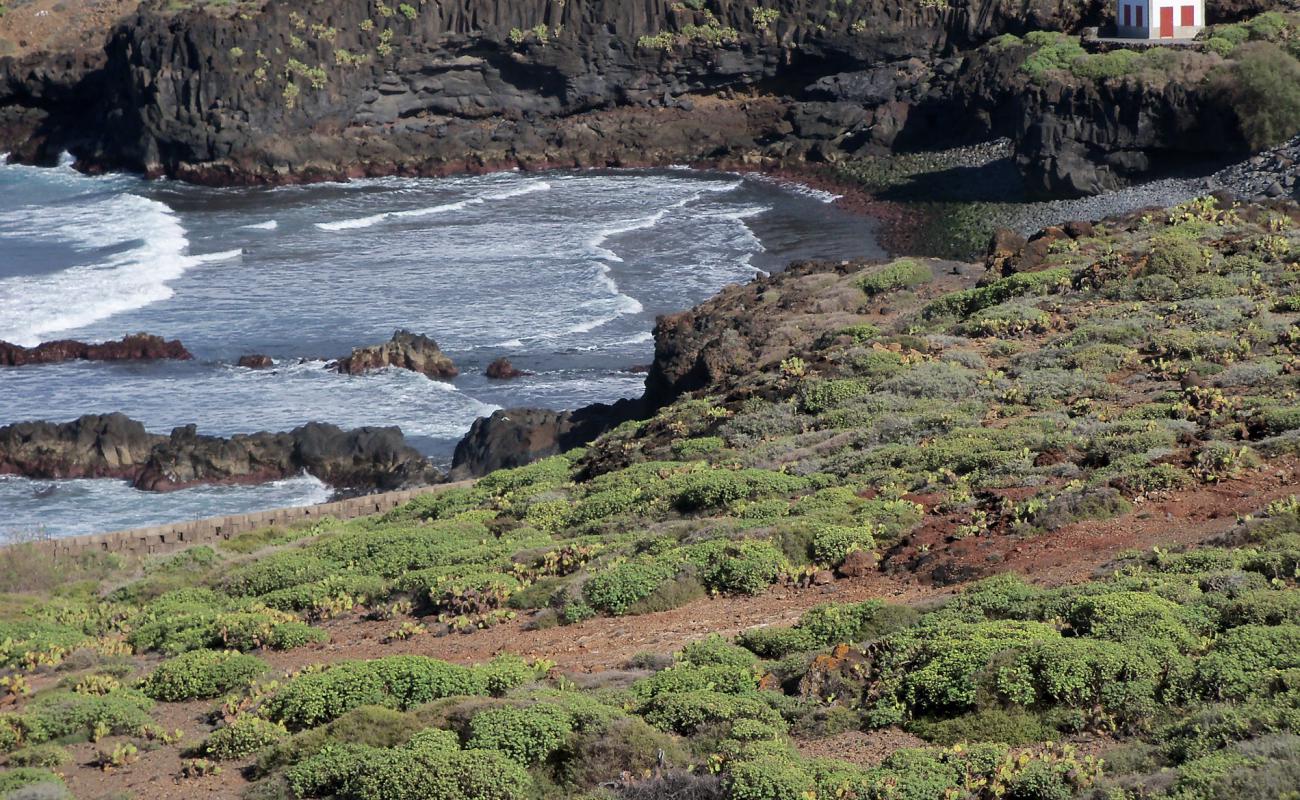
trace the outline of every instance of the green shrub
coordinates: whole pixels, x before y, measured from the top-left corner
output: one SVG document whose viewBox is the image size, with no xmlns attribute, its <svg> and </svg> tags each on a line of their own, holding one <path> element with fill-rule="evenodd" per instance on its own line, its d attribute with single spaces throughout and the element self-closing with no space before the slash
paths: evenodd
<svg viewBox="0 0 1300 800">
<path fill-rule="evenodd" d="M 573 732 L 572 718 L 566 712 L 553 706 L 541 704 L 522 708 L 496 708 L 480 712 L 471 719 L 467 747 L 500 751 L 520 765 L 529 766 L 543 762 L 567 743 Z"/>
<path fill-rule="evenodd" d="M 1243 45 L 1235 52 L 1229 75 L 1222 85 L 1228 101 L 1237 114 L 1241 132 L 1251 147 L 1257 150 L 1279 144 L 1300 130 L 1300 61 L 1277 45 L 1269 42 L 1252 42 Z"/>
<path fill-rule="evenodd" d="M 268 665 L 257 657 L 234 652 L 223 652 L 207 650 L 196 650 L 181 655 L 164 662 L 147 677 L 141 687 L 143 692 L 154 699 L 170 702 L 186 700 L 214 698 L 247 685 L 267 671 Z"/>
<path fill-rule="evenodd" d="M 248 596 L 261 595 L 299 585 L 321 580 L 329 576 L 333 569 L 329 563 L 313 555 L 297 550 L 288 550 L 260 558 L 248 564 L 231 570 L 226 579 L 225 586 L 230 594 Z"/>
<path fill-rule="evenodd" d="M 1198 641 L 1196 633 L 1188 628 L 1188 619 L 1178 604 L 1148 592 L 1131 592 L 1125 591 L 1082 597 L 1075 601 L 1067 613 L 1067 619 L 1078 634 L 1120 642 L 1131 642 L 1150 639 L 1166 641 L 1182 650 L 1190 650 Z"/>
<path fill-rule="evenodd" d="M 761 628 L 755 628 L 744 631 L 739 635 L 738 640 L 742 645 L 760 657 L 770 659 L 778 659 L 790 654 L 814 650 L 823 645 L 810 632 L 793 627 L 773 626 Z"/>
<path fill-rule="evenodd" d="M 1140 727 L 1156 713 L 1166 682 L 1178 683 L 1180 670 L 1178 657 L 1167 653 L 1145 652 L 1134 645 L 1103 641 L 1061 638 L 1034 642 L 1006 655 L 994 679 L 999 694 L 1008 701 L 1025 706 L 1046 707 L 1064 705 L 1090 713 L 1100 709 L 1125 727 Z"/>
<path fill-rule="evenodd" d="M 403 710 L 439 698 L 457 695 L 482 695 L 487 693 L 487 680 L 481 673 L 472 669 L 421 656 L 393 656 L 369 661 L 339 661 L 317 672 L 307 672 L 290 679 L 265 703 L 265 713 L 271 720 L 282 722 L 291 729 L 311 727 L 335 719 L 350 710 L 367 704 Z"/>
<path fill-rule="evenodd" d="M 282 741 L 288 734 L 283 725 L 249 715 L 241 715 L 211 733 L 203 743 L 203 751 L 206 756 L 219 760 L 230 760 L 243 758 Z"/>
<path fill-rule="evenodd" d="M 854 400 L 869 394 L 874 390 L 876 382 L 870 379 L 861 378 L 806 381 L 802 382 L 799 389 L 800 410 L 810 414 L 819 414 L 825 411 L 842 406 Z"/>
<path fill-rule="evenodd" d="M 1202 657 L 1196 664 L 1197 681 L 1204 693 L 1212 699 L 1243 699 L 1254 696 L 1266 696 L 1285 687 L 1293 686 L 1300 682 L 1300 626 L 1287 624 L 1274 626 L 1247 625 L 1229 630 L 1218 637 L 1211 652 Z"/>
<path fill-rule="evenodd" d="M 64 784 L 62 777 L 48 769 L 29 767 L 18 767 L 0 771 L 0 797 L 7 798 L 16 795 L 25 788 L 48 787 L 48 791 L 26 796 L 45 800 L 60 800 L 71 797 Z"/>
<path fill-rule="evenodd" d="M 717 634 L 711 634 L 706 637 L 687 644 L 678 655 L 679 662 L 699 666 L 715 665 L 751 668 L 757 660 L 751 651 L 729 642 Z"/>
<path fill-rule="evenodd" d="M 1283 591 L 1260 589 L 1246 592 L 1232 601 L 1223 611 L 1222 618 L 1224 627 L 1234 627 L 1248 625 L 1275 625 L 1300 623 L 1300 591 Z"/>
<path fill-rule="evenodd" d="M 785 724 L 779 714 L 768 704 L 757 697 L 745 695 L 732 695 L 706 690 L 701 690 L 672 694 L 662 694 L 655 697 L 648 703 L 643 713 L 647 722 L 663 730 L 689 736 L 705 725 L 720 723 L 731 723 L 743 719 L 754 720 L 776 726 L 783 729 Z"/>
<path fill-rule="evenodd" d="M 933 274 L 929 265 L 910 259 L 901 259 L 884 266 L 870 274 L 864 276 L 859 282 L 860 288 L 869 295 L 876 295 L 898 290 L 914 288 L 933 281 Z"/>
<path fill-rule="evenodd" d="M 776 759 L 756 759 L 736 762 L 730 765 L 725 776 L 726 796 L 732 800 L 780 800 L 816 796 L 816 785 L 810 772 L 799 762 Z"/>
<path fill-rule="evenodd" d="M 104 695 L 86 695 L 63 691 L 55 691 L 37 696 L 28 703 L 19 719 L 29 743 L 38 743 L 75 737 L 89 737 L 97 734 L 116 735 L 138 735 L 153 722 L 147 711 L 152 707 L 152 700 L 141 694 L 127 690 L 120 690 Z"/>
<path fill-rule="evenodd" d="M 1198 242 L 1182 237 L 1170 235 L 1153 239 L 1145 273 L 1149 275 L 1162 275 L 1177 279 L 1185 279 L 1205 270 L 1208 266 L 1207 259 L 1208 251 L 1202 249 Z"/>
<path fill-rule="evenodd" d="M 616 615 L 626 614 L 633 605 L 649 596 L 661 585 L 671 580 L 679 570 L 675 564 L 658 561 L 629 561 L 604 570 L 592 576 L 583 586 L 583 594 L 587 602 L 595 609 Z"/>
<path fill-rule="evenodd" d="M 1069 286 L 1072 270 L 1062 267 L 1037 272 L 1019 273 L 999 280 L 985 286 L 948 294 L 926 305 L 922 310 L 922 316 L 928 319 L 935 319 L 952 316 L 963 319 L 983 309 L 999 304 L 1016 297 L 1055 291 Z"/>
<path fill-rule="evenodd" d="M 88 640 L 84 631 L 68 626 L 40 620 L 29 619 L 14 621 L 0 621 L 0 667 L 11 667 L 20 665 L 28 654 L 50 655 L 56 661 L 61 660 L 62 655 Z"/>
<path fill-rule="evenodd" d="M 818 526 L 812 545 L 813 555 L 816 562 L 833 567 L 842 564 L 849 553 L 856 551 L 872 552 L 876 545 L 872 529 L 868 527 L 853 527 L 838 525 Z"/>
<path fill-rule="evenodd" d="M 635 695 L 645 701 L 660 695 L 704 690 L 734 695 L 751 694 L 757 690 L 757 677 L 752 666 L 717 665 L 697 666 L 693 664 L 678 664 L 637 682 L 632 689 Z"/>
<path fill-rule="evenodd" d="M 996 708 L 979 710 L 950 719 L 933 721 L 916 721 L 908 725 L 908 729 L 927 741 L 943 745 L 950 745 L 967 742 L 995 742 L 1013 746 L 1039 742 L 1050 738 L 1040 719 L 1035 715 L 1020 709 L 1006 710 Z"/>
<path fill-rule="evenodd" d="M 72 759 L 71 753 L 63 747 L 55 744 L 38 744 L 11 752 L 7 757 L 6 764 L 9 768 L 20 767 L 55 768 L 68 764 Z M 5 748 L 0 747 L 0 752 Z"/>
<path fill-rule="evenodd" d="M 361 746 L 332 745 L 288 770 L 286 777 L 291 788 L 298 797 L 333 797 L 337 800 L 525 800 L 532 796 L 532 780 L 525 769 L 502 754 L 494 751 L 444 749 L 437 739 L 427 738 L 402 748 L 384 749 Z"/>
<path fill-rule="evenodd" d="M 486 664 L 476 667 L 475 671 L 483 681 L 486 691 L 493 696 L 500 696 L 512 689 L 538 679 L 540 676 L 537 669 L 530 665 L 521 657 L 510 654 L 502 654 Z"/>
<path fill-rule="evenodd" d="M 719 592 L 757 594 L 765 590 L 789 571 L 789 564 L 783 552 L 771 542 L 754 540 L 731 541 L 713 540 L 688 548 L 688 559 L 698 567 L 700 580 L 710 589 Z"/>
<path fill-rule="evenodd" d="M 725 469 L 705 469 L 678 474 L 669 478 L 668 486 L 671 502 L 679 509 L 687 512 L 724 507 L 739 500 L 754 499 L 790 494 L 808 488 L 808 479 L 773 471 L 758 469 L 729 470 Z"/>
</svg>

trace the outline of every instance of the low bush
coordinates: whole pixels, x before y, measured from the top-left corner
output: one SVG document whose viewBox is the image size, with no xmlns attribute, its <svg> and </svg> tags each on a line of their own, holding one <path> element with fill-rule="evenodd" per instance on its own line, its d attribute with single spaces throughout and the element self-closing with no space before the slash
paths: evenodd
<svg viewBox="0 0 1300 800">
<path fill-rule="evenodd" d="M 440 698 L 458 695 L 483 695 L 487 693 L 487 680 L 480 671 L 421 656 L 393 656 L 369 661 L 341 661 L 315 672 L 305 672 L 287 681 L 265 704 L 265 713 L 271 720 L 282 722 L 292 730 L 310 727 L 330 721 L 355 708 L 365 705 L 404 709 Z"/>
<path fill-rule="evenodd" d="M 505 707 L 485 710 L 475 715 L 470 721 L 467 747 L 499 751 L 523 766 L 531 766 L 545 761 L 566 744 L 573 732 L 573 721 L 569 714 L 557 707 L 539 704 L 523 708 Z"/>
<path fill-rule="evenodd" d="M 655 697 L 644 707 L 643 714 L 647 722 L 661 729 L 684 735 L 690 735 L 706 725 L 729 723 L 744 719 L 754 720 L 784 729 L 785 724 L 780 715 L 768 704 L 758 697 L 750 695 L 733 695 L 707 690 L 699 690 L 672 694 L 662 694 Z"/>
<path fill-rule="evenodd" d="M 1258 150 L 1283 142 L 1300 129 L 1300 61 L 1277 45 L 1269 42 L 1253 42 L 1242 45 L 1234 54 L 1234 62 L 1221 84 L 1225 96 L 1237 114 L 1242 134 L 1251 147 Z"/>
<path fill-rule="evenodd" d="M 699 569 L 698 577 L 706 587 L 717 592 L 748 594 L 758 594 L 789 572 L 789 564 L 783 552 L 771 542 L 755 540 L 730 541 L 724 540 L 713 540 L 688 548 L 687 558 Z"/>
<path fill-rule="evenodd" d="M 704 638 L 687 644 L 678 655 L 678 660 L 683 663 L 699 666 L 708 666 L 712 665 L 751 668 L 757 660 L 755 654 L 742 647 L 728 642 L 722 637 L 716 634 L 711 634 Z"/>
<path fill-rule="evenodd" d="M 283 725 L 249 715 L 241 715 L 211 733 L 203 743 L 203 752 L 207 757 L 219 760 L 241 759 L 280 742 L 289 735 Z"/>
<path fill-rule="evenodd" d="M 385 749 L 360 746 L 332 745 L 288 770 L 286 777 L 290 788 L 298 797 L 332 797 L 338 800 L 526 800 L 532 793 L 533 781 L 523 767 L 497 751 L 449 749 L 447 741 L 429 736 L 402 748 Z"/>
<path fill-rule="evenodd" d="M 1038 742 L 1051 738 L 1038 716 L 1020 709 L 1007 710 L 996 708 L 979 710 L 946 720 L 918 720 L 908 724 L 908 729 L 927 741 L 942 745 L 950 745 L 968 742 L 992 742 L 1015 746 Z"/>
<path fill-rule="evenodd" d="M 583 586 L 583 595 L 588 603 L 597 610 L 616 615 L 626 614 L 634 604 L 647 598 L 660 586 L 669 581 L 676 575 L 678 568 L 675 564 L 652 560 L 637 560 L 616 565 L 595 574 Z"/>
<path fill-rule="evenodd" d="M 214 698 L 247 685 L 267 671 L 268 665 L 260 658 L 235 652 L 196 650 L 175 657 L 164 662 L 145 679 L 141 687 L 145 694 L 157 700 L 172 702 L 185 700 Z"/>
<path fill-rule="evenodd" d="M 869 295 L 876 295 L 898 290 L 914 288 L 933 281 L 932 269 L 927 265 L 912 259 L 900 259 L 864 276 L 859 282 L 859 287 Z"/>
</svg>

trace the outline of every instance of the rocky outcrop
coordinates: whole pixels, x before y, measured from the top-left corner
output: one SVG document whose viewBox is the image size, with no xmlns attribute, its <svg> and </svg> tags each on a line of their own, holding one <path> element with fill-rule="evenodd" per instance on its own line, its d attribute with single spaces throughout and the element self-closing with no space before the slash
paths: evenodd
<svg viewBox="0 0 1300 800">
<path fill-rule="evenodd" d="M 655 330 L 655 359 L 647 376 L 645 401 L 653 410 L 668 404 L 684 394 L 708 387 L 712 390 L 724 390 L 731 382 L 784 357 L 794 348 L 809 343 L 808 331 L 822 328 L 836 316 L 854 314 L 862 304 L 860 292 L 832 299 L 818 296 L 824 273 L 845 274 L 861 270 L 865 262 L 846 261 L 838 263 L 801 262 L 790 265 L 785 271 L 741 285 L 726 286 L 717 296 L 687 311 L 659 317 Z"/>
<path fill-rule="evenodd" d="M 562 453 L 590 442 L 600 435 L 629 420 L 641 418 L 652 412 L 642 400 L 622 400 L 612 405 L 595 404 L 573 411 L 557 411 L 523 408 L 500 410 L 487 417 L 477 419 L 466 436 L 456 446 L 450 477 L 453 481 L 483 475 L 497 469 L 518 467 L 539 459 Z"/>
<path fill-rule="evenodd" d="M 193 358 L 179 340 L 166 340 L 161 337 L 144 333 L 124 336 L 121 340 L 99 343 L 88 343 L 71 340 L 60 340 L 45 342 L 29 348 L 0 341 L 0 366 L 21 366 L 35 364 L 48 364 L 74 360 L 107 361 L 168 359 L 187 360 Z"/>
<path fill-rule="evenodd" d="M 354 349 L 350 355 L 328 365 L 340 373 L 356 375 L 388 367 L 395 367 L 420 373 L 434 379 L 449 379 L 457 376 L 459 371 L 450 358 L 443 353 L 434 340 L 426 336 L 399 329 L 393 335 L 390 341 L 383 344 Z"/>
<path fill-rule="evenodd" d="M 246 354 L 239 357 L 237 361 L 237 366 L 250 369 L 264 369 L 272 367 L 274 363 L 271 357 L 263 354 Z"/>
<path fill-rule="evenodd" d="M 1048 196 L 1084 196 L 1121 188 L 1140 178 L 1247 153 L 1249 149 L 1238 128 L 1237 117 L 1217 93 L 1206 89 L 1202 82 L 1117 80 L 1101 81 L 1079 80 L 1066 77 L 1040 86 L 1028 85 L 1018 97 L 1019 120 L 1012 134 L 1016 142 L 1017 162 L 1031 189 Z"/>
<path fill-rule="evenodd" d="M 347 432 L 329 424 L 311 423 L 286 433 L 260 433 L 227 438 L 199 435 L 194 425 L 177 428 L 169 435 L 149 434 L 142 424 L 119 414 L 85 416 L 68 423 L 28 422 L 0 427 L 0 473 L 44 479 L 73 478 L 116 478 L 131 481 L 136 488 L 152 491 L 167 491 L 203 484 L 249 484 L 281 479 L 306 472 L 339 489 L 355 491 L 390 490 L 436 482 L 441 477 L 425 458 L 405 443 L 399 428 L 361 428 Z"/>
<path fill-rule="evenodd" d="M 36 478 L 115 478 L 132 480 L 149 457 L 154 447 L 164 438 L 147 432 L 141 423 L 116 413 L 105 415 L 87 415 L 68 423 L 26 422 L 0 427 L 0 474 L 19 475 Z"/>
<path fill-rule="evenodd" d="M 863 299 L 859 290 L 831 299 L 823 295 L 826 273 L 844 275 L 861 270 L 865 262 L 836 262 L 799 262 L 780 273 L 742 285 L 728 286 L 710 300 L 690 310 L 660 317 L 655 328 L 655 359 L 647 375 L 646 390 L 642 398 L 609 405 L 597 404 L 572 411 L 553 411 L 538 409 L 507 409 L 477 420 L 455 450 L 451 478 L 457 480 L 485 474 L 494 469 L 513 467 L 591 443 L 598 436 L 627 421 L 647 418 L 682 395 L 705 388 L 724 394 L 753 371 L 786 357 L 792 350 L 811 344 L 809 331 L 835 325 L 836 316 L 855 317 Z"/>
<path fill-rule="evenodd" d="M 515 368 L 508 358 L 501 357 L 492 361 L 485 370 L 485 376 L 490 379 L 505 380 L 526 376 L 530 373 Z"/>
</svg>

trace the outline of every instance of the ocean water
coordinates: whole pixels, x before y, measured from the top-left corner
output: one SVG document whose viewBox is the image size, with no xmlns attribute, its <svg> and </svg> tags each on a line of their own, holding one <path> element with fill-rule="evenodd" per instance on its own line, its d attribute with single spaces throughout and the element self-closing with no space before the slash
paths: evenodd
<svg viewBox="0 0 1300 800">
<path fill-rule="evenodd" d="M 121 411 L 160 433 L 191 422 L 208 435 L 285 430 L 315 419 L 343 426 L 393 425 L 441 465 L 475 418 L 507 405 L 567 408 L 639 395 L 652 354 L 655 315 L 690 307 L 730 284 L 800 259 L 879 256 L 874 223 L 836 209 L 825 194 L 752 177 L 686 170 L 514 173 L 447 179 L 380 179 L 268 189 L 214 189 L 121 176 L 84 177 L 65 165 L 50 170 L 0 164 L 0 339 L 29 346 L 55 337 L 100 341 L 143 331 L 181 340 L 197 358 L 189 362 L 64 364 L 0 370 L 0 425 L 28 419 L 69 420 L 83 414 Z M 325 500 L 329 490 L 305 476 L 258 487 L 207 487 L 166 494 L 143 493 L 115 480 L 42 481 L 0 477 L 0 535 L 67 535 Z M 386 341 L 398 327 L 433 336 L 462 370 L 461 378 L 445 383 L 397 369 L 354 378 L 329 372 L 324 364 L 358 346 Z M 482 368 L 501 355 L 534 375 L 513 382 L 488 381 Z M 259 371 L 233 366 L 246 352 L 271 355 L 276 367 Z"/>
</svg>

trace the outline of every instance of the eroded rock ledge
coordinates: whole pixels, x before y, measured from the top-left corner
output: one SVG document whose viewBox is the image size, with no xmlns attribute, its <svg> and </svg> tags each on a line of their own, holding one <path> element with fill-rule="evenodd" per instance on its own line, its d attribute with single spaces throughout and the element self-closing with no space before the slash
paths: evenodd
<svg viewBox="0 0 1300 800">
<path fill-rule="evenodd" d="M 26 422 L 0 427 L 0 473 L 40 479 L 85 478 L 113 478 L 130 481 L 138 489 L 165 492 L 203 484 L 252 484 L 287 478 L 306 472 L 337 489 L 354 491 L 391 490 L 437 482 L 442 477 L 422 455 L 407 445 L 398 427 L 367 427 L 346 431 L 330 424 L 313 422 L 285 433 L 258 433 L 227 438 L 199 435 L 194 425 L 177 428 L 167 435 L 149 433 L 142 424 L 119 413 L 88 415 L 67 423 Z"/>
</svg>

